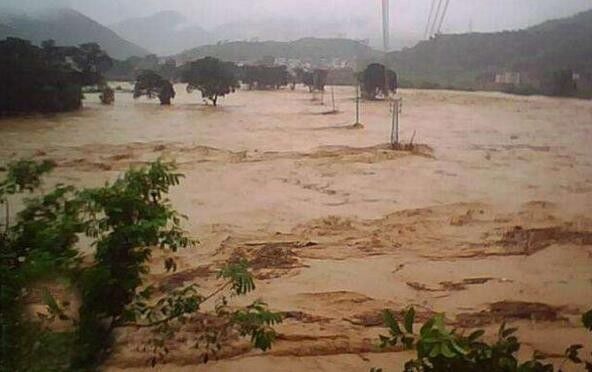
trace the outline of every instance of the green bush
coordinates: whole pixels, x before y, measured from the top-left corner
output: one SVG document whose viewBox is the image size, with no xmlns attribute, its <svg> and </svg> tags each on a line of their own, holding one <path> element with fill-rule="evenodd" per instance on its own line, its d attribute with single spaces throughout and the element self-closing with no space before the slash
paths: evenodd
<svg viewBox="0 0 592 372">
<path fill-rule="evenodd" d="M 407 349 L 416 351 L 416 358 L 406 362 L 404 366 L 404 372 L 537 372 L 551 372 L 555 370 L 552 364 L 544 362 L 544 357 L 535 352 L 531 361 L 520 362 L 517 355 L 521 345 L 515 334 L 518 328 L 507 328 L 505 322 L 501 325 L 495 342 L 490 344 L 482 340 L 485 330 L 476 330 L 467 335 L 455 329 L 450 329 L 446 327 L 443 314 L 436 315 L 423 324 L 418 333 L 414 333 L 415 313 L 414 309 L 410 308 L 404 315 L 403 322 L 399 322 L 391 311 L 385 310 L 383 314 L 385 324 L 389 330 L 389 335 L 380 337 L 380 347 L 385 348 L 390 346 L 401 345 Z M 565 359 L 577 364 L 582 364 L 587 371 L 592 371 L 592 363 L 581 360 L 578 354 L 583 345 L 572 345 L 565 350 Z M 583 315 L 582 322 L 588 330 L 592 331 L 592 311 Z M 372 372 L 381 372 L 382 369 L 373 368 Z"/>
<path fill-rule="evenodd" d="M 121 327 L 151 328 L 155 337 L 147 341 L 154 349 L 153 365 L 169 351 L 164 344 L 182 324 L 200 316 L 218 319 L 194 336 L 201 360 L 205 362 L 221 348 L 224 337 L 231 333 L 250 337 L 255 347 L 268 350 L 275 339 L 274 324 L 281 322 L 281 315 L 268 311 L 266 304 L 258 301 L 244 308 L 230 308 L 226 294 L 243 295 L 255 289 L 255 284 L 246 264 L 242 262 L 227 265 L 219 271 L 220 286 L 210 294 L 201 294 L 196 284 L 159 292 L 145 282 L 149 269 L 148 264 L 154 250 L 160 249 L 168 253 L 196 245 L 182 229 L 181 222 L 185 217 L 176 212 L 166 197 L 171 187 L 178 185 L 183 175 L 176 172 L 173 164 L 158 161 L 145 168 L 131 169 L 114 182 L 99 188 L 79 190 L 73 187 L 60 185 L 46 194 L 25 199 L 25 206 L 12 222 L 10 216 L 10 200 L 17 194 L 36 191 L 41 183 L 41 176 L 53 169 L 53 164 L 22 161 L 8 164 L 5 180 L 0 182 L 0 202 L 6 209 L 0 236 L 0 325 L 2 329 L 0 371 L 32 371 L 95 370 L 109 356 L 114 342 L 113 331 Z M 79 309 L 67 309 L 69 303 L 53 297 L 47 289 L 43 289 L 43 297 L 48 310 L 48 315 L 33 318 L 24 316 L 25 300 L 32 289 L 56 279 L 61 279 L 80 300 Z M 78 247 L 80 235 L 89 238 L 94 251 L 92 257 L 82 255 Z M 71 324 L 68 330 L 54 331 L 51 322 L 58 319 Z M 217 299 L 214 313 L 202 311 L 201 307 L 205 302 Z M 170 255 L 163 261 L 167 271 L 176 271 L 176 263 Z"/>
</svg>

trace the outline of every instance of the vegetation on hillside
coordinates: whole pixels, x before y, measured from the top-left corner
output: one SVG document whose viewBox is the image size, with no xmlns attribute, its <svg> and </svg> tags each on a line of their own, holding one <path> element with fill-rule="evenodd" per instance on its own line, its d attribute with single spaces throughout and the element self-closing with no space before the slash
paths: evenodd
<svg viewBox="0 0 592 372">
<path fill-rule="evenodd" d="M 530 91 L 547 94 L 556 94 L 554 75 L 561 71 L 570 71 L 581 75 L 582 79 L 589 80 L 587 84 L 582 83 L 579 89 L 582 95 L 592 94 L 592 11 L 588 11 L 569 18 L 551 21 L 524 30 L 493 33 L 478 33 L 451 35 L 438 35 L 413 47 L 389 54 L 389 64 L 405 81 L 407 85 L 418 86 L 431 84 L 440 87 L 465 88 L 490 88 L 484 83 L 495 81 L 495 74 L 507 72 L 521 72 L 521 89 L 530 87 Z"/>
<path fill-rule="evenodd" d="M 53 39 L 60 46 L 71 46 L 91 42 L 100 44 L 103 49 L 114 58 L 123 59 L 133 56 L 143 56 L 149 54 L 148 51 L 122 38 L 111 30 L 79 12 L 72 9 L 49 9 L 28 14 L 12 12 L 3 9 L 0 21 L 0 39 L 15 37 L 29 40 L 34 44 L 39 46 L 44 40 Z"/>
<path fill-rule="evenodd" d="M 91 371 L 96 369 L 109 357 L 115 342 L 114 331 L 122 327 L 145 328 L 153 330 L 153 337 L 146 340 L 146 346 L 153 351 L 152 363 L 156 364 L 168 352 L 166 341 L 187 323 L 201 324 L 193 334 L 196 347 L 196 359 L 206 362 L 233 337 L 249 336 L 255 347 L 264 350 L 269 349 L 276 336 L 272 326 L 282 320 L 280 315 L 269 311 L 264 303 L 257 301 L 246 307 L 230 307 L 228 295 L 244 295 L 256 288 L 245 262 L 238 261 L 222 266 L 218 276 L 221 283 L 208 294 L 201 292 L 196 283 L 172 288 L 155 287 L 146 281 L 154 252 L 161 251 L 164 255 L 162 262 L 167 272 L 175 271 L 177 265 L 172 255 L 180 249 L 194 246 L 196 242 L 187 236 L 181 225 L 184 217 L 175 211 L 167 197 L 170 188 L 179 184 L 182 175 L 175 172 L 174 165 L 158 161 L 145 168 L 131 169 L 114 182 L 98 188 L 77 189 L 71 186 L 59 185 L 47 193 L 40 193 L 41 178 L 55 166 L 50 162 L 19 161 L 10 163 L 0 184 L 0 203 L 4 212 L 0 229 L 0 326 L 2 330 L 0 341 L 0 371 Z M 10 208 L 27 193 L 32 196 L 24 199 L 24 208 L 16 213 Z M 45 303 L 46 311 L 36 313 L 28 308 L 37 301 Z M 202 310 L 202 305 L 216 300 L 215 311 Z M 83 254 L 82 246 L 93 249 L 91 254 Z"/>
<path fill-rule="evenodd" d="M 200 47 L 183 52 L 175 57 L 179 62 L 186 62 L 198 58 L 210 56 L 226 61 L 241 62 L 249 61 L 253 62 L 259 60 L 264 56 L 270 56 L 277 58 L 299 59 L 304 61 L 309 60 L 314 63 L 318 63 L 322 60 L 337 58 L 351 60 L 372 58 L 380 55 L 380 53 L 366 45 L 356 41 L 347 39 L 327 39 L 306 38 L 295 41 L 287 42 L 266 41 L 262 42 L 231 42 L 205 46 Z"/>
</svg>

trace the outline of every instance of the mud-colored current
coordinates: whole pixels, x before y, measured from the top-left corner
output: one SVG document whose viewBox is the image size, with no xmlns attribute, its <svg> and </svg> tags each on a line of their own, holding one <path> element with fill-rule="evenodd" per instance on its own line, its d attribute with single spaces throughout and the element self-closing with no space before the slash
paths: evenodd
<svg viewBox="0 0 592 372">
<path fill-rule="evenodd" d="M 381 331 L 379 313 L 384 307 L 399 310 L 413 304 L 425 315 L 445 311 L 450 322 L 462 327 L 481 326 L 492 330 L 502 318 L 517 324 L 526 343 L 525 356 L 535 348 L 550 355 L 561 354 L 567 344 L 586 341 L 585 332 L 577 327 L 577 314 L 592 305 L 592 101 L 513 96 L 498 94 L 402 90 L 401 139 L 424 145 L 413 153 L 389 150 L 390 112 L 386 102 L 363 102 L 360 112 L 364 129 L 351 129 L 355 117 L 352 87 L 335 87 L 337 114 L 325 114 L 332 109 L 330 95 L 313 101 L 306 90 L 240 91 L 219 101 L 219 107 L 204 106 L 198 94 L 188 95 L 182 86 L 176 86 L 177 98 L 169 108 L 144 99 L 134 101 L 130 93 L 117 93 L 115 106 L 101 106 L 96 95 L 87 95 L 84 109 L 75 113 L 0 119 L 0 161 L 26 157 L 55 160 L 59 166 L 48 181 L 92 186 L 114 178 L 129 166 L 139 166 L 157 158 L 175 159 L 186 178 L 171 196 L 176 207 L 190 217 L 186 228 L 203 242 L 197 249 L 180 253 L 181 271 L 188 281 L 206 281 L 195 268 L 205 266 L 214 269 L 215 265 L 239 251 L 251 259 L 260 284 L 253 298 L 262 297 L 275 309 L 292 314 L 280 328 L 279 341 L 269 353 L 261 354 L 245 348 L 220 354 L 220 361 L 197 367 L 195 354 L 180 342 L 170 344 L 171 352 L 161 370 L 202 370 L 323 371 L 368 370 L 370 366 L 397 368 L 408 353 L 377 353 L 376 338 Z M 137 350 L 142 334 L 121 332 L 109 369 L 147 369 L 149 357 Z M 156 274 L 154 281 L 166 280 Z"/>
</svg>

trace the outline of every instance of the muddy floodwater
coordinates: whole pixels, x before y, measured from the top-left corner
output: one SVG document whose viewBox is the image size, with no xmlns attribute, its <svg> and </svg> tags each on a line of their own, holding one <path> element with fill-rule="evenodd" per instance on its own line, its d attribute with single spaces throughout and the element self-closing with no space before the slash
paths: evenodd
<svg viewBox="0 0 592 372">
<path fill-rule="evenodd" d="M 213 285 L 216 266 L 238 253 L 250 258 L 257 280 L 257 291 L 243 302 L 262 297 L 274 310 L 287 312 L 274 348 L 265 354 L 251 350 L 244 344 L 222 352 L 218 361 L 195 367 L 197 356 L 182 334 L 171 343 L 166 361 L 157 371 L 365 371 L 375 366 L 397 371 L 410 354 L 399 352 L 378 353 L 377 335 L 387 332 L 381 326 L 381 309 L 401 310 L 414 304 L 421 320 L 443 311 L 450 323 L 461 328 L 481 327 L 493 332 L 503 319 L 520 328 L 519 337 L 526 343 L 521 353 L 528 358 L 534 349 L 551 356 L 560 356 L 570 343 L 587 343 L 587 334 L 579 325 L 579 315 L 592 304 L 592 101 L 441 91 L 402 90 L 403 106 L 400 122 L 402 140 L 426 145 L 414 153 L 391 151 L 386 145 L 390 136 L 390 113 L 386 102 L 361 103 L 362 129 L 350 129 L 355 119 L 352 87 L 335 87 L 336 114 L 327 114 L 332 108 L 330 90 L 315 101 L 305 89 L 273 91 L 240 91 L 220 100 L 219 107 L 204 106 L 197 94 L 188 95 L 182 86 L 176 86 L 178 95 L 171 107 L 160 106 L 157 101 L 133 100 L 130 93 L 117 93 L 115 106 L 101 106 L 96 95 L 87 95 L 84 109 L 75 113 L 0 119 L 0 159 L 4 161 L 24 157 L 56 160 L 58 167 L 48 181 L 97 186 L 116 177 L 131 165 L 141 165 L 156 158 L 175 159 L 186 178 L 171 196 L 175 207 L 188 216 L 187 230 L 202 242 L 199 247 L 179 253 L 178 280 Z M 121 331 L 108 370 L 149 370 L 149 356 L 139 346 L 146 337 L 139 332 Z M 155 265 L 151 280 L 164 281 L 165 275 Z"/>
</svg>

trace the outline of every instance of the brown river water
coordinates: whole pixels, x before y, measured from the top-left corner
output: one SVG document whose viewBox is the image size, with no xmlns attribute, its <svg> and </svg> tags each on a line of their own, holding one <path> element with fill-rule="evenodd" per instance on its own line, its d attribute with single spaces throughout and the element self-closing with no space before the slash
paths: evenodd
<svg viewBox="0 0 592 372">
<path fill-rule="evenodd" d="M 377 353 L 376 340 L 381 331 L 379 312 L 385 308 L 400 310 L 413 303 L 424 315 L 444 311 L 450 321 L 461 328 L 482 327 L 493 331 L 503 318 L 519 327 L 526 357 L 534 348 L 550 355 L 561 354 L 570 343 L 587 341 L 585 332 L 578 327 L 578 314 L 592 305 L 592 101 L 512 96 L 494 93 L 402 90 L 401 139 L 430 146 L 413 153 L 389 150 L 390 112 L 386 102 L 363 102 L 361 108 L 362 129 L 350 129 L 355 119 L 354 88 L 335 87 L 336 114 L 325 114 L 332 109 L 330 90 L 315 101 L 305 89 L 273 91 L 240 91 L 220 100 L 219 107 L 204 106 L 197 94 L 188 95 L 182 86 L 176 86 L 177 96 L 172 107 L 159 106 L 158 101 L 134 100 L 129 93 L 117 93 L 115 106 L 101 106 L 96 95 L 88 94 L 82 111 L 48 116 L 30 116 L 0 120 L 0 161 L 26 157 L 55 160 L 59 165 L 48 181 L 92 186 L 114 178 L 130 166 L 138 166 L 160 157 L 176 161 L 186 178 L 172 194 L 173 205 L 189 217 L 187 229 L 202 242 L 198 248 L 179 253 L 180 269 L 190 281 L 210 283 L 212 278 L 190 275 L 198 267 L 214 268 L 238 250 L 253 259 L 259 288 L 249 299 L 262 297 L 273 309 L 290 312 L 291 316 L 279 327 L 280 337 L 272 350 L 264 354 L 243 347 L 221 353 L 219 361 L 196 367 L 196 355 L 179 339 L 172 343 L 170 356 L 156 370 L 213 371 L 255 370 L 268 371 L 362 371 L 374 366 L 398 370 L 409 353 Z M 149 356 L 138 349 L 145 335 L 122 331 L 115 352 L 107 367 L 111 370 L 148 370 Z M 165 280 L 163 274 L 155 270 L 153 281 Z"/>
</svg>

